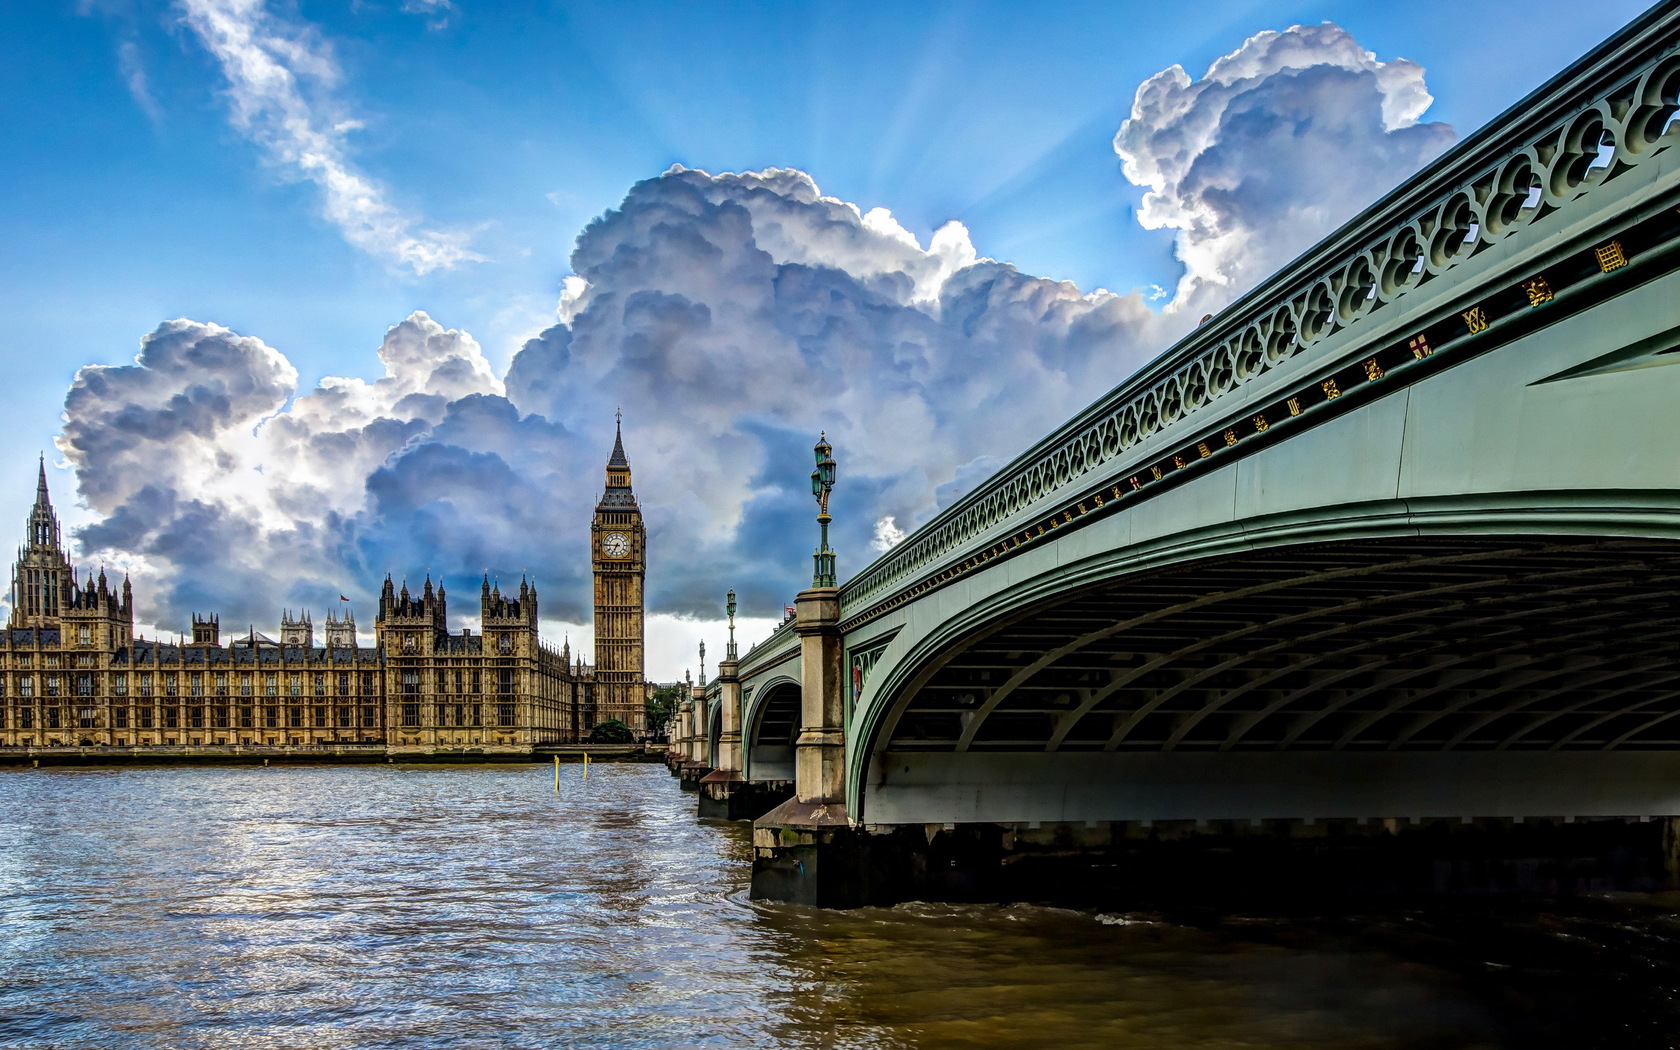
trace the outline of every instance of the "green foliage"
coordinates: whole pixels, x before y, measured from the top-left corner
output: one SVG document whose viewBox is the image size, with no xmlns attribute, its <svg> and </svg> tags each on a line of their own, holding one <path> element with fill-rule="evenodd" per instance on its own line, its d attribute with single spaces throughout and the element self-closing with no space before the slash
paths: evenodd
<svg viewBox="0 0 1680 1050">
<path fill-rule="evenodd" d="M 634 742 L 634 734 L 630 727 L 618 719 L 612 719 L 595 724 L 590 735 L 590 743 L 626 744 Z"/>
<path fill-rule="evenodd" d="M 666 726 L 674 720 L 680 703 L 683 698 L 684 687 L 680 685 L 669 685 L 657 688 L 646 704 L 647 724 L 650 730 L 656 730 Z"/>
</svg>

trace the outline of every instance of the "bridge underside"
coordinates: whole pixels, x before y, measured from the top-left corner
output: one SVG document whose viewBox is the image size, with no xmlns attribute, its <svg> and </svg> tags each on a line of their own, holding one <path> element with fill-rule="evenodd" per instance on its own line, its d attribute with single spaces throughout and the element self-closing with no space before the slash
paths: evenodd
<svg viewBox="0 0 1680 1050">
<path fill-rule="evenodd" d="M 1680 807 L 1680 542 L 1602 538 L 1415 537 L 1268 550 L 1118 580 L 1011 616 L 960 642 L 896 704 L 877 737 L 862 818 L 871 823 L 967 820 L 1109 820 L 1248 817 L 1652 814 Z"/>
</svg>

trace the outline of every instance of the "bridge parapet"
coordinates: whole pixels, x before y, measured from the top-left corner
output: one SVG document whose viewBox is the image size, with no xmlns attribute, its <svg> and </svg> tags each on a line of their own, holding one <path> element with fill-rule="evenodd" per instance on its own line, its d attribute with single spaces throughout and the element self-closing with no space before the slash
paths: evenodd
<svg viewBox="0 0 1680 1050">
<path fill-rule="evenodd" d="M 789 620 L 777 627 L 770 636 L 752 646 L 739 660 L 740 673 L 743 678 L 749 678 L 760 668 L 778 663 L 798 651 L 800 644 L 799 636 L 793 628 L 793 621 Z"/>
<path fill-rule="evenodd" d="M 1400 364 L 1417 363 L 1500 324 L 1498 313 L 1482 306 L 1485 289 L 1502 285 L 1534 305 L 1556 294 L 1538 272 L 1606 231 L 1606 215 L 1625 220 L 1672 186 L 1673 144 L 1680 139 L 1680 13 L 1668 7 L 1643 16 L 1201 327 L 864 569 L 841 589 L 842 618 L 849 627 L 1041 538 L 1080 515 L 1149 496 L 1149 487 L 1174 483 L 1173 473 L 1242 452 L 1281 418 L 1314 413 L 1360 382 L 1378 380 Z M 1612 239 L 1595 249 L 1600 277 L 1629 264 L 1630 247 Z"/>
</svg>

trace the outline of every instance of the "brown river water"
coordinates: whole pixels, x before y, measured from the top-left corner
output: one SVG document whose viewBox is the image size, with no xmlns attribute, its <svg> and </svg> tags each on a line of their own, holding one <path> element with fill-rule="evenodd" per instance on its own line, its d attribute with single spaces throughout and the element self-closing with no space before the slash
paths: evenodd
<svg viewBox="0 0 1680 1050">
<path fill-rule="evenodd" d="M 1540 903 L 1474 902 L 1296 915 L 1074 911 L 1035 906 L 927 905 L 831 913 L 748 901 L 751 849 L 745 827 L 695 820 L 693 803 L 657 765 L 566 766 L 558 795 L 548 766 L 0 770 L 0 1046 L 67 1048 L 987 1047 L 1272 1048 L 1670 1047 L 1680 1043 L 1680 900 L 1644 896 L 1586 898 Z"/>
</svg>

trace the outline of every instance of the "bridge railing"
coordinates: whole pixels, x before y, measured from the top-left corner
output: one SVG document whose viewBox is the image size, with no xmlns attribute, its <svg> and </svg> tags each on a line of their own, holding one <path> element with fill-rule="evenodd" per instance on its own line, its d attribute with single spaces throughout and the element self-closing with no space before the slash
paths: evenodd
<svg viewBox="0 0 1680 1050">
<path fill-rule="evenodd" d="M 1552 214 L 1575 208 L 1601 186 L 1680 142 L 1680 10 L 1666 5 L 1648 12 L 1206 323 L 863 569 L 842 587 L 843 616 L 887 598 L 970 553 L 972 547 L 1085 475 L 1107 465 L 1161 431 L 1221 408 L 1280 365 L 1323 348 L 1331 337 L 1392 306 L 1494 245 L 1517 237 Z"/>
</svg>

